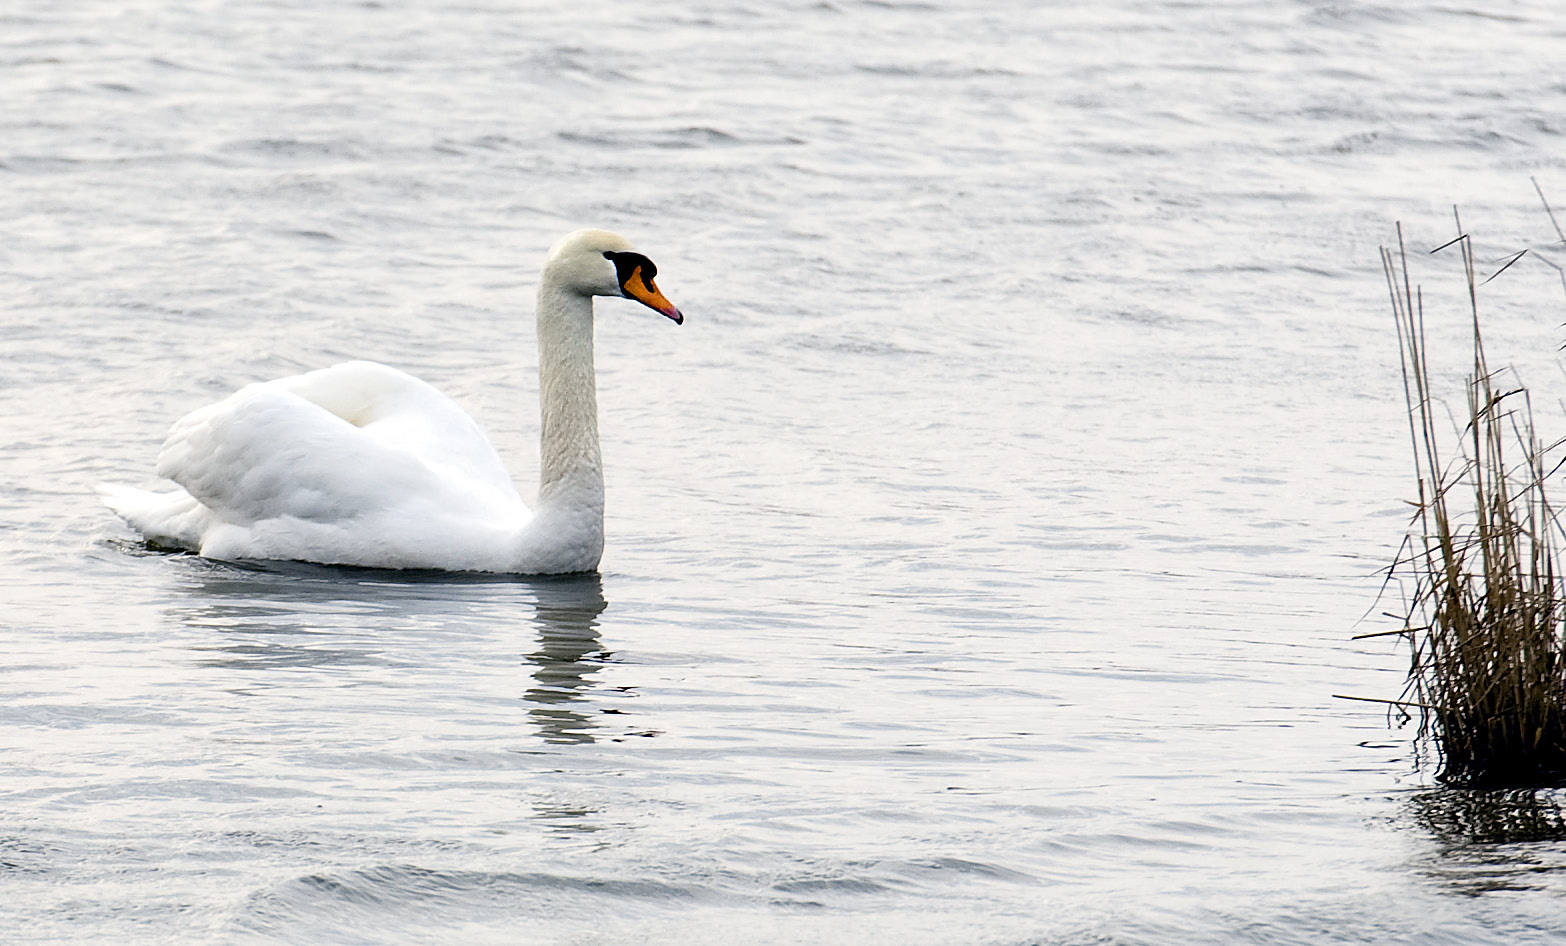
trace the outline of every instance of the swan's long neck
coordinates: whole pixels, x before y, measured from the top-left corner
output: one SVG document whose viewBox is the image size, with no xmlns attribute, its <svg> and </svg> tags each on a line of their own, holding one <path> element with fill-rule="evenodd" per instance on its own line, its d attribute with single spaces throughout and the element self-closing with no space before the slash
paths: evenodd
<svg viewBox="0 0 1566 946">
<path fill-rule="evenodd" d="M 559 287 L 546 271 L 538 292 L 537 320 L 541 411 L 541 467 L 539 505 L 541 513 L 567 514 L 580 525 L 596 529 L 601 544 L 604 491 L 597 422 L 596 389 L 593 353 L 593 307 L 591 297 Z"/>
</svg>

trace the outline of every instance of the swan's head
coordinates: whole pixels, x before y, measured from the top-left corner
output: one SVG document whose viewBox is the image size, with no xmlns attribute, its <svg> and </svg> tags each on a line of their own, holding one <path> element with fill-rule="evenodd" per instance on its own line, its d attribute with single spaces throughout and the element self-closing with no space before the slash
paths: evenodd
<svg viewBox="0 0 1566 946">
<path fill-rule="evenodd" d="M 585 229 L 569 234 L 553 245 L 545 264 L 545 273 L 559 285 L 585 295 L 618 296 L 635 300 L 661 313 L 680 325 L 683 321 L 682 313 L 659 291 L 653 280 L 658 270 L 649 258 L 635 250 L 625 238 L 605 230 Z"/>
</svg>

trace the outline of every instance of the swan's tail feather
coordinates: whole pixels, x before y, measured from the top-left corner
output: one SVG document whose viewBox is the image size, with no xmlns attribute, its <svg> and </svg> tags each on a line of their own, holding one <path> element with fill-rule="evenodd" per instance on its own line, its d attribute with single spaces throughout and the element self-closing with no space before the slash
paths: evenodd
<svg viewBox="0 0 1566 946">
<path fill-rule="evenodd" d="M 211 519 L 211 512 L 183 489 L 157 493 L 113 483 L 100 483 L 95 487 L 99 496 L 108 507 L 149 540 L 158 544 L 199 550 L 202 536 Z"/>
</svg>

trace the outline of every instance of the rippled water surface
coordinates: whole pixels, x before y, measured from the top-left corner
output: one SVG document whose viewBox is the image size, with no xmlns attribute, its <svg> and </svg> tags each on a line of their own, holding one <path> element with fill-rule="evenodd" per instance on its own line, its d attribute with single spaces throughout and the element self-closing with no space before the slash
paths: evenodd
<svg viewBox="0 0 1566 946">
<path fill-rule="evenodd" d="M 1406 658 L 1381 639 L 1376 572 L 1400 542 L 1410 489 L 1396 350 L 1376 251 L 1402 219 L 1417 255 L 1453 236 L 1455 202 L 1487 262 L 1530 244 L 1540 251 L 1484 290 L 1493 351 L 1540 385 L 1556 384 L 1563 304 L 1533 177 L 1566 204 L 1566 16 L 1555 3 L 1131 2 L 437 3 L 433 2 L 22 3 L 0 10 L 0 522 L 0 927 L 7 943 L 910 943 L 1548 943 L 1565 936 L 1566 832 L 1550 798 L 1473 798 L 1438 788 L 1376 707 L 1333 695 L 1397 696 Z M 155 450 L 171 420 L 246 383 L 364 356 L 402 367 L 444 388 L 482 420 L 522 483 L 537 477 L 532 297 L 539 260 L 556 236 L 584 224 L 624 231 L 660 264 L 660 284 L 689 316 L 682 328 L 625 302 L 600 302 L 597 359 L 610 508 L 602 575 L 549 581 L 479 580 L 296 566 L 240 567 L 146 550 L 90 493 L 100 479 L 152 484 Z M 1464 324 L 1451 258 L 1420 261 L 1436 292 L 1431 333 L 1461 373 Z"/>
</svg>

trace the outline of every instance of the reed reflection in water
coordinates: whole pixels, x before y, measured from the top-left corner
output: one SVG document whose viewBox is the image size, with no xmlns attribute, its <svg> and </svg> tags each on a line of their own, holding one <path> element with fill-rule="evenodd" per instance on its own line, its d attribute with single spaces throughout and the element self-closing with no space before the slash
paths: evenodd
<svg viewBox="0 0 1566 946">
<path fill-rule="evenodd" d="M 1547 890 L 1566 894 L 1566 873 L 1560 856 L 1566 849 L 1566 811 L 1557 792 L 1540 790 L 1478 791 L 1444 787 L 1416 792 L 1409 799 L 1406 810 L 1410 820 L 1435 841 L 1435 848 L 1425 855 L 1424 873 L 1455 892 L 1474 896 L 1503 891 Z"/>
</svg>

